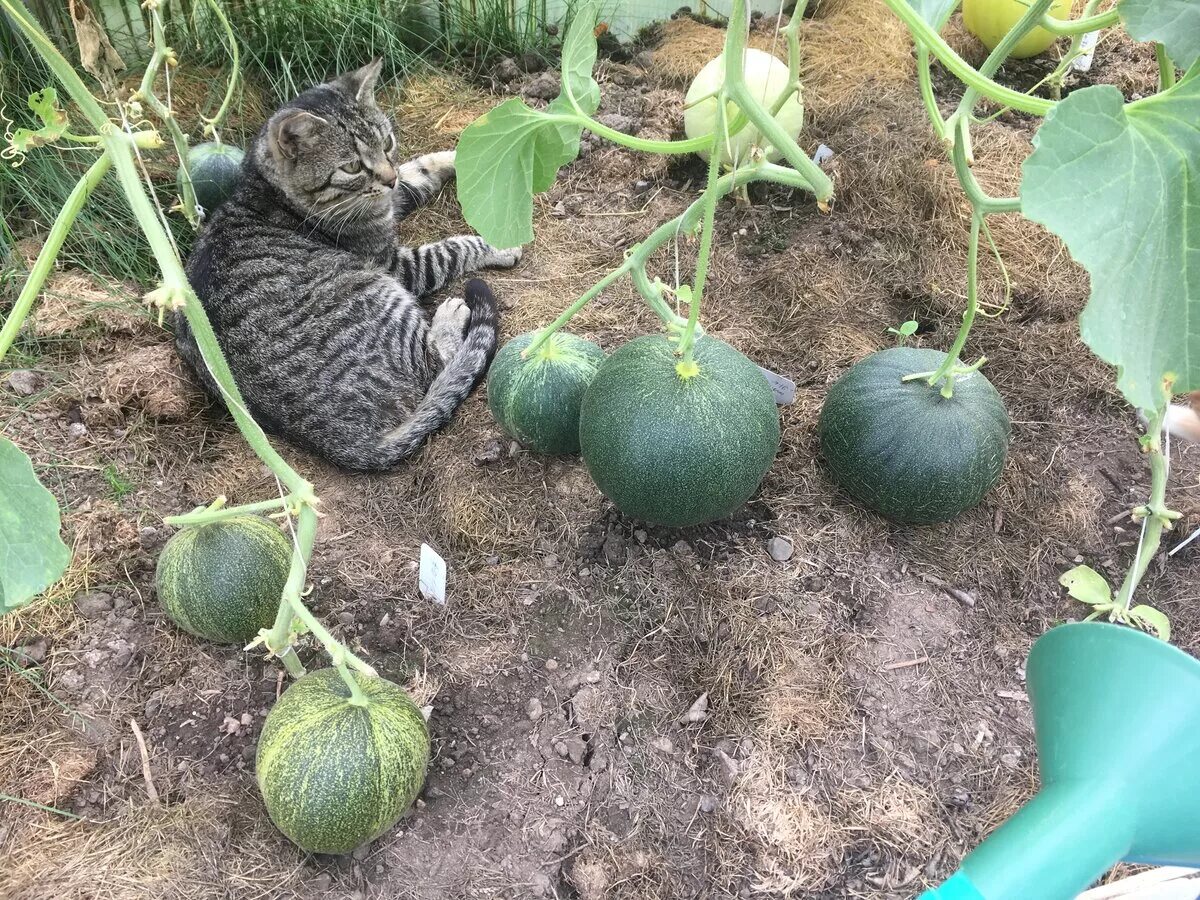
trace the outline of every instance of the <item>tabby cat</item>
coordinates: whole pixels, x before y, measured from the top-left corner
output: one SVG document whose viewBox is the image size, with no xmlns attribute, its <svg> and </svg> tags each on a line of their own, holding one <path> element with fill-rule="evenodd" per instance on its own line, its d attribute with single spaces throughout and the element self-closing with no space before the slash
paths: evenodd
<svg viewBox="0 0 1200 900">
<path fill-rule="evenodd" d="M 270 116 L 247 152 L 236 192 L 216 210 L 203 229 L 187 262 L 187 274 L 207 313 L 250 412 L 265 429 L 350 470 L 386 470 L 412 454 L 429 434 L 442 427 L 484 374 L 497 346 L 497 305 L 483 281 L 468 280 L 464 297 L 445 300 L 429 318 L 418 301 L 461 275 L 483 267 L 511 267 L 520 260 L 520 250 L 498 250 L 477 236 L 459 236 L 411 249 L 398 243 L 396 221 L 431 199 L 454 173 L 454 151 L 433 153 L 397 166 L 394 126 L 373 99 L 380 61 L 304 92 Z M 215 397 L 222 395 L 205 366 L 183 316 L 177 320 L 177 342 L 181 355 Z"/>
</svg>

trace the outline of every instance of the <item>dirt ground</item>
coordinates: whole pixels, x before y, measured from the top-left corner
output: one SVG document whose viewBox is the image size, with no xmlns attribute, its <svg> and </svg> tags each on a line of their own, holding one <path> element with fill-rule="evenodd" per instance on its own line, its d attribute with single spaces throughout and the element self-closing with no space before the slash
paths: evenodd
<svg viewBox="0 0 1200 900">
<path fill-rule="evenodd" d="M 1114 390 L 1112 374 L 1079 343 L 1076 318 L 1086 298 L 1086 278 L 1052 237 L 1012 215 L 993 222 L 1014 285 L 1008 309 L 994 260 L 981 265 L 988 311 L 972 335 L 966 356 L 981 355 L 1014 420 L 1011 454 L 1002 482 L 978 508 L 943 526 L 893 527 L 837 491 L 820 460 L 814 426 L 825 391 L 855 360 L 891 342 L 885 328 L 915 316 L 921 346 L 947 347 L 963 304 L 967 206 L 922 114 L 908 39 L 877 0 L 840 0 L 806 23 L 806 150 L 829 145 L 839 194 L 832 215 L 819 214 L 810 197 L 778 188 L 751 190 L 752 205 L 720 205 L 705 328 L 798 384 L 796 403 L 782 408 L 783 446 L 758 496 L 729 521 L 687 530 L 647 528 L 616 514 L 575 459 L 538 458 L 506 440 L 489 416 L 482 389 L 418 458 L 387 477 L 346 476 L 285 447 L 322 496 L 325 510 L 312 570 L 314 610 L 361 654 L 432 707 L 433 759 L 422 799 L 394 831 L 345 859 L 304 856 L 270 826 L 253 782 L 254 741 L 282 681 L 273 663 L 180 634 L 154 600 L 153 571 L 168 516 L 226 494 L 232 504 L 268 497 L 276 487 L 225 417 L 209 409 L 181 375 L 169 341 L 125 289 L 59 272 L 16 361 L 37 376 L 32 395 L 0 387 L 0 429 L 30 454 L 61 504 L 75 559 L 66 579 L 33 607 L 0 621 L 0 793 L 59 810 L 48 812 L 0 799 L 0 896 L 7 898 L 414 898 L 903 898 L 941 877 L 1037 786 L 1023 664 L 1034 638 L 1082 611 L 1056 584 L 1062 570 L 1084 561 L 1115 579 L 1129 562 L 1138 531 L 1117 517 L 1148 491 L 1133 416 Z M 487 275 L 502 300 L 507 337 L 543 324 L 621 259 L 624 250 L 694 198 L 703 166 L 641 157 L 589 137 L 582 157 L 536 205 L 536 239 L 518 269 Z M 606 123 L 650 137 L 677 133 L 685 79 L 719 48 L 720 33 L 688 21 L 670 23 L 632 64 L 600 63 Z M 424 76 L 397 98 L 402 141 L 414 154 L 450 146 L 461 128 L 506 93 L 541 93 L 548 75 L 501 70 L 481 84 Z M 1196 548 L 1152 565 L 1141 599 L 1169 612 L 1182 648 L 1197 651 Z M 994 193 L 1014 192 L 1032 125 L 1009 114 L 978 132 L 980 177 Z M 656 323 L 624 282 L 604 294 L 572 326 L 610 350 Z M 1119 40 L 1102 46 L 1090 77 L 1135 93 L 1153 85 L 1154 56 Z M 1186 532 L 1200 524 L 1200 449 L 1176 447 L 1170 494 Z M 420 599 L 414 565 L 424 540 L 450 561 L 449 603 L 443 610 Z M 451 192 L 402 226 L 412 242 L 464 230 Z M 695 246 L 684 242 L 657 261 L 663 279 L 689 272 Z M 953 23 L 949 38 L 975 60 L 980 48 Z M 1015 84 L 1040 78 L 1036 62 L 1004 74 Z M 955 101 L 952 80 L 938 78 L 944 105 Z M 791 543 L 788 554 L 767 552 L 773 538 Z M 755 38 L 770 48 L 771 22 Z"/>
</svg>

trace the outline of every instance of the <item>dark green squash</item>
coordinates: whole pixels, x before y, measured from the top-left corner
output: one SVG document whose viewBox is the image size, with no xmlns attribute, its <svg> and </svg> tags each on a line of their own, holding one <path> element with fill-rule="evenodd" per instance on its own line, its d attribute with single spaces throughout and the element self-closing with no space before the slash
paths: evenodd
<svg viewBox="0 0 1200 900">
<path fill-rule="evenodd" d="M 529 449 L 546 454 L 573 454 L 579 452 L 579 411 L 584 393 L 606 355 L 597 344 L 558 330 L 528 359 L 521 359 L 521 353 L 536 338 L 537 332 L 523 334 L 506 343 L 497 354 L 489 372 L 487 390 L 489 408 L 497 422 L 507 434 Z"/>
<path fill-rule="evenodd" d="M 422 714 L 402 688 L 382 678 L 354 675 L 368 702 L 365 707 L 351 704 L 351 691 L 336 669 L 328 668 L 305 675 L 286 690 L 267 716 L 257 747 L 256 778 L 271 820 L 288 838 L 309 853 L 345 854 L 388 831 L 415 800 L 423 784 L 430 751 L 429 732 Z"/>
<path fill-rule="evenodd" d="M 188 149 L 188 167 L 197 201 L 207 215 L 211 215 L 235 190 L 239 179 L 244 152 L 236 146 L 207 142 Z M 177 189 L 182 193 L 182 173 L 177 178 Z"/>
<path fill-rule="evenodd" d="M 772 391 L 759 368 L 733 347 L 711 336 L 702 336 L 694 346 L 695 375 L 681 376 L 673 343 L 663 334 L 634 339 L 617 350 L 603 363 L 584 396 L 580 418 L 580 441 L 584 462 L 600 490 L 626 515 L 649 523 L 673 526 L 696 525 L 728 516 L 756 492 L 777 451 L 780 438 L 779 418 Z"/>
<path fill-rule="evenodd" d="M 181 530 L 170 539 L 159 556 L 156 574 L 157 594 L 168 616 L 184 631 L 216 642 L 246 644 L 255 638 L 260 630 L 273 625 L 290 568 L 292 545 L 275 524 L 259 516 L 241 516 Z"/>
<path fill-rule="evenodd" d="M 950 399 L 922 379 L 903 382 L 904 376 L 938 369 L 946 355 L 934 350 L 898 347 L 876 352 L 852 366 L 829 391 L 817 425 L 823 455 L 839 486 L 873 511 L 900 523 L 927 524 L 945 521 L 978 504 L 999 479 L 1004 466 L 1011 428 L 1003 401 L 989 381 L 978 372 L 957 378 Z"/>
</svg>

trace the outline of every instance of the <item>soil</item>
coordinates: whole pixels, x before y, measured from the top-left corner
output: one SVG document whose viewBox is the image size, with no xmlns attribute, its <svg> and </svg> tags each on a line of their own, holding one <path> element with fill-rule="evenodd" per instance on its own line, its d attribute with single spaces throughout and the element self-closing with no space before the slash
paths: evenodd
<svg viewBox="0 0 1200 900">
<path fill-rule="evenodd" d="M 170 627 L 154 597 L 154 561 L 169 532 L 161 520 L 225 494 L 233 504 L 264 498 L 276 487 L 227 420 L 186 383 L 164 334 L 138 305 L 136 289 L 59 272 L 16 357 L 25 375 L 0 390 L 0 429 L 27 451 L 60 503 L 75 559 L 65 580 L 35 605 L 0 622 L 6 665 L 0 668 L 0 895 L 9 898 L 579 898 L 907 898 L 938 879 L 1036 788 L 1037 775 L 1023 665 L 1033 639 L 1087 610 L 1065 597 L 1057 576 L 1082 561 L 1117 579 L 1133 557 L 1138 529 L 1117 517 L 1148 491 L 1134 417 L 1114 390 L 1112 374 L 1081 345 L 1075 320 L 1086 299 L 1086 277 L 1051 236 L 1013 216 L 996 218 L 994 233 L 1014 283 L 1006 310 L 999 268 L 983 262 L 983 295 L 996 315 L 978 322 L 965 355 L 981 355 L 1014 420 L 1011 454 L 1002 482 L 979 507 L 942 526 L 894 527 L 840 495 L 820 461 L 814 427 L 825 390 L 858 358 L 891 342 L 885 329 L 915 316 L 920 346 L 947 347 L 963 306 L 966 206 L 922 115 L 908 44 L 881 4 L 853 7 L 880 38 L 869 47 L 836 24 L 851 7 L 829 1 L 804 28 L 812 39 L 802 147 L 830 146 L 839 200 L 827 216 L 806 196 L 775 187 L 750 191 L 751 205 L 720 205 L 705 328 L 798 384 L 796 403 L 782 408 L 783 446 L 758 496 L 728 521 L 678 531 L 627 521 L 597 492 L 578 460 L 536 457 L 508 441 L 490 419 L 481 389 L 419 457 L 389 476 L 346 476 L 286 446 L 287 455 L 316 485 L 325 509 L 311 572 L 313 608 L 341 639 L 432 708 L 433 760 L 421 800 L 393 831 L 347 858 L 305 856 L 272 828 L 255 788 L 252 757 L 263 720 L 284 684 L 279 668 L 255 654 L 200 642 Z M 487 274 L 503 302 L 506 337 L 541 325 L 623 258 L 623 251 L 694 198 L 704 166 L 642 157 L 588 137 L 581 157 L 536 204 L 536 239 L 517 270 Z M 395 102 L 404 145 L 414 154 L 452 145 L 455 133 L 504 94 L 542 95 L 544 76 L 506 64 L 482 86 L 439 75 L 410 82 Z M 664 74 L 654 64 L 670 43 L 598 67 L 608 122 L 648 137 L 675 135 L 682 110 L 678 52 Z M 1177 645 L 1197 651 L 1195 546 L 1152 565 L 1140 598 L 1171 615 Z M 571 326 L 608 349 L 655 326 L 627 283 L 615 285 Z M 1007 115 L 978 132 L 979 176 L 991 191 L 1015 190 L 1017 165 L 1029 148 L 1029 122 Z M 1199 524 L 1200 450 L 1176 447 L 1170 485 L 1184 535 Z M 1088 77 L 1134 90 L 1153 76 L 1153 58 L 1119 41 Z M 450 562 L 449 602 L 435 607 L 417 593 L 415 564 L 424 541 Z M 401 227 L 412 242 L 465 230 L 450 192 Z M 696 248 L 685 240 L 655 264 L 663 278 L 690 270 Z M 835 75 L 841 59 L 889 75 L 856 88 Z M 946 105 L 956 91 L 938 78 Z"/>
</svg>

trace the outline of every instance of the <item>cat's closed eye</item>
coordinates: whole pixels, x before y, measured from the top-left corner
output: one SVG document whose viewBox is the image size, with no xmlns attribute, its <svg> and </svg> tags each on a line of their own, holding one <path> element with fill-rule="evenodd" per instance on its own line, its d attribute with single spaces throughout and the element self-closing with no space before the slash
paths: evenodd
<svg viewBox="0 0 1200 900">
<path fill-rule="evenodd" d="M 390 156 L 396 148 L 396 142 L 394 136 L 390 133 L 386 135 L 385 142 L 385 153 Z"/>
<path fill-rule="evenodd" d="M 339 169 L 347 174 L 358 174 L 362 169 L 362 163 L 360 159 L 355 159 L 340 166 Z"/>
</svg>

